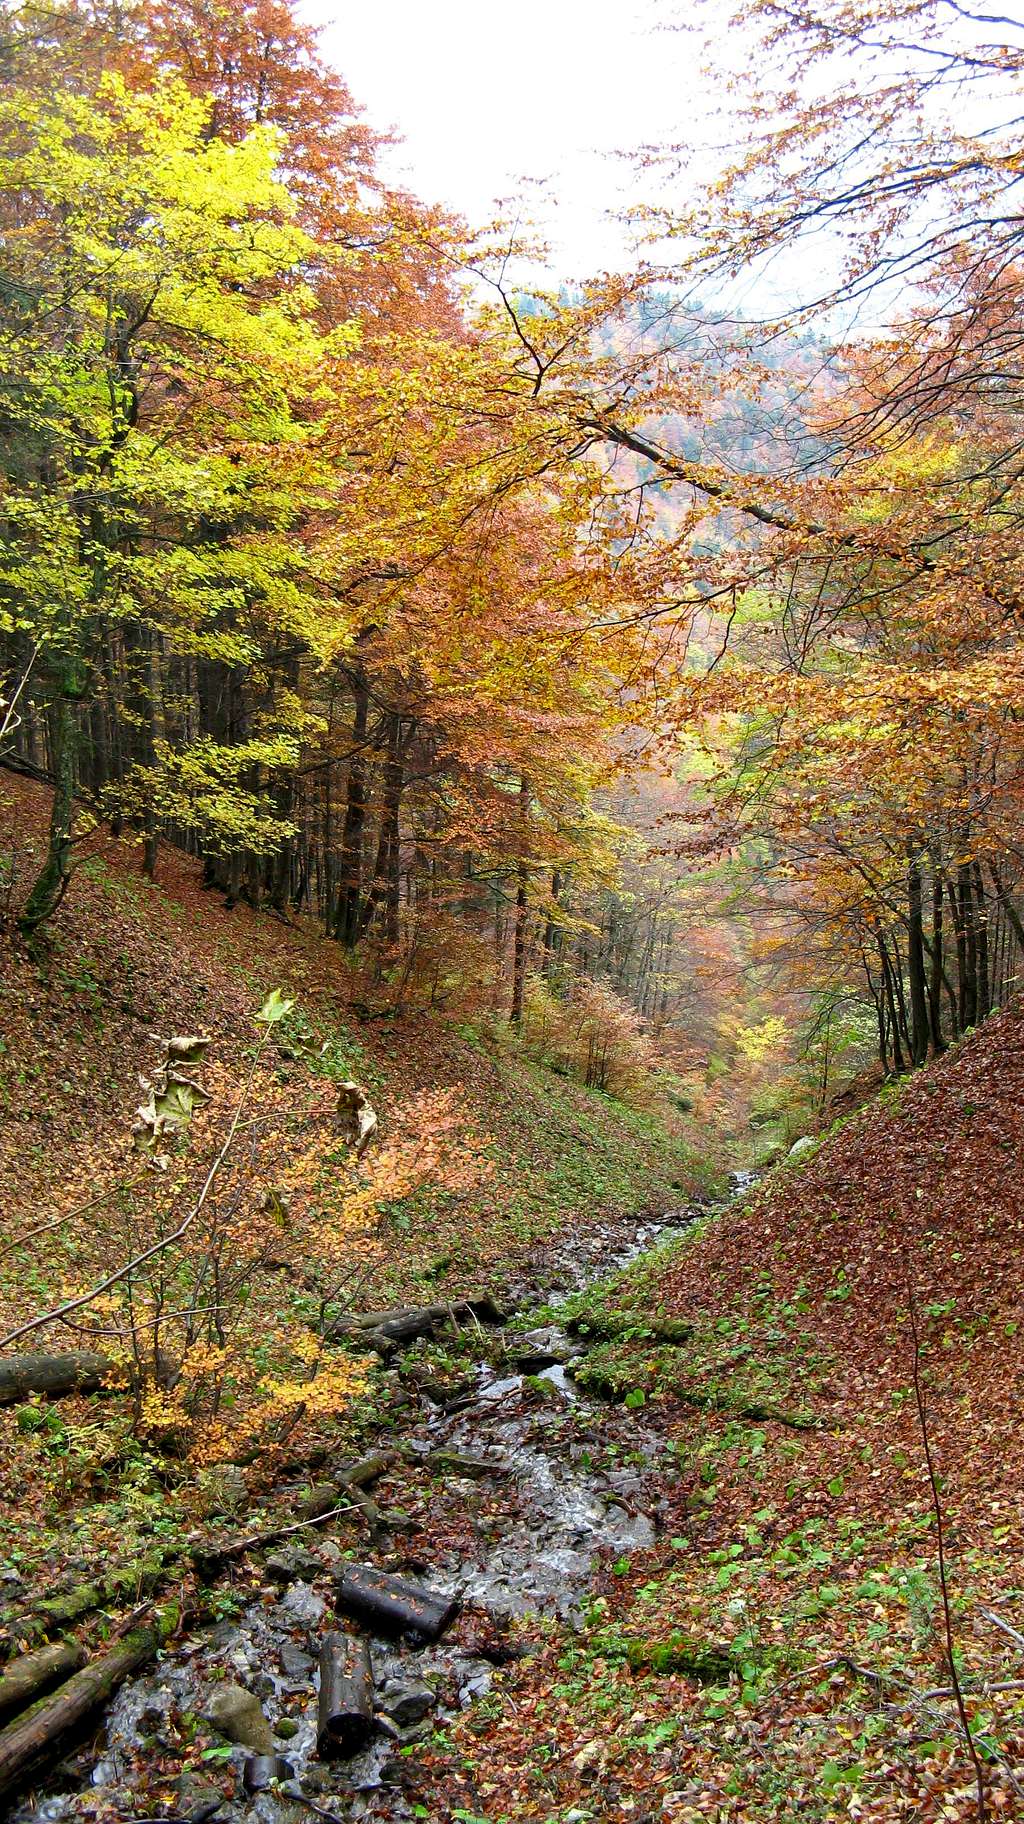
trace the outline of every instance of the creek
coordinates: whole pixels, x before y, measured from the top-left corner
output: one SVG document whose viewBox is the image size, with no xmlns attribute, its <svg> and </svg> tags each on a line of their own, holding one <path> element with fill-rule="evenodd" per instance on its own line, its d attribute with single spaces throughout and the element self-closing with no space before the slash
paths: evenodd
<svg viewBox="0 0 1024 1824">
<path fill-rule="evenodd" d="M 576 1390 L 571 1368 L 582 1347 L 550 1317 L 567 1298 L 635 1261 L 705 1211 L 691 1206 L 658 1218 L 642 1217 L 601 1225 L 546 1251 L 540 1271 L 544 1297 L 531 1290 L 539 1323 L 530 1330 L 530 1288 L 521 1287 L 524 1308 L 506 1336 L 505 1363 L 477 1362 L 468 1392 L 446 1405 L 425 1399 L 403 1433 L 409 1462 L 446 1451 L 487 1465 L 445 1484 L 445 1500 L 461 1511 L 458 1548 L 433 1542 L 429 1525 L 412 1539 L 423 1583 L 460 1597 L 466 1614 L 480 1613 L 500 1630 L 523 1615 L 557 1616 L 568 1629 L 578 1626 L 601 1552 L 619 1556 L 652 1544 L 659 1521 L 656 1477 L 664 1444 L 650 1415 L 618 1414 L 629 1447 L 604 1452 L 609 1410 Z M 83 1815 L 82 1791 L 103 1798 L 106 1815 L 132 1820 L 154 1809 L 139 1790 L 140 1772 L 160 1756 L 161 1791 L 175 1778 L 164 1773 L 175 1747 L 172 1718 L 202 1714 L 212 1692 L 226 1679 L 256 1694 L 272 1727 L 287 1719 L 274 1748 L 289 1762 L 292 1777 L 270 1791 L 247 1795 L 240 1779 L 249 1749 L 235 1745 L 203 1775 L 192 1772 L 179 1781 L 174 1815 L 183 1820 L 215 1815 L 219 1824 L 295 1824 L 319 1816 L 401 1822 L 416 1815 L 402 1783 L 417 1741 L 490 1692 L 496 1655 L 475 1649 L 464 1628 L 428 1647 L 370 1638 L 378 1705 L 386 1718 L 370 1746 L 350 1759 L 323 1764 L 317 1759 L 316 1653 L 322 1633 L 341 1624 L 332 1603 L 331 1574 L 343 1555 L 333 1538 L 310 1527 L 299 1550 L 277 1567 L 279 1587 L 245 1592 L 242 1610 L 175 1642 L 153 1669 L 123 1686 L 107 1708 L 98 1744 L 67 1762 L 44 1798 L 15 1809 L 13 1824 L 66 1824 Z M 222 1798 L 227 1765 L 236 1773 L 234 1796 Z M 742 1194 L 750 1180 L 745 1173 L 732 1179 L 732 1196 Z M 367 1548 L 366 1557 L 386 1562 L 394 1555 Z"/>
</svg>

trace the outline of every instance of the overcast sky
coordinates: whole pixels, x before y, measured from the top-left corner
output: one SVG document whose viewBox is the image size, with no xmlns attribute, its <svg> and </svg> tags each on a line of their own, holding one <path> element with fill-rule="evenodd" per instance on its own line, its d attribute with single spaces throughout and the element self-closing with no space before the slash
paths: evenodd
<svg viewBox="0 0 1024 1824">
<path fill-rule="evenodd" d="M 451 205 L 475 223 L 492 217 L 496 200 L 524 190 L 553 243 L 553 268 L 561 279 L 581 278 L 603 267 L 626 264 L 630 255 L 624 230 L 608 225 L 604 213 L 628 199 L 630 174 L 615 152 L 689 133 L 706 111 L 706 91 L 689 38 L 656 29 L 667 16 L 666 0 L 630 0 L 606 10 L 592 0 L 537 0 L 528 8 L 503 7 L 490 0 L 374 0 L 342 9 L 339 0 L 305 0 L 304 14 L 323 28 L 322 47 L 376 128 L 396 127 L 405 142 L 386 155 L 386 170 L 425 199 Z"/>
</svg>

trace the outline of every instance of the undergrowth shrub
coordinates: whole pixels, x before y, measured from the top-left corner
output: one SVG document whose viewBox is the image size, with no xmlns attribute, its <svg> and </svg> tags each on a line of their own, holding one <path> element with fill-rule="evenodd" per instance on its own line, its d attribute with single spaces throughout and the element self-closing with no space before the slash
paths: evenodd
<svg viewBox="0 0 1024 1824">
<path fill-rule="evenodd" d="M 89 1406 L 88 1439 L 61 1423 L 61 1436 L 23 1407 L 18 1431 L 68 1481 L 79 1457 L 84 1478 L 99 1474 L 125 1432 L 195 1474 L 211 1464 L 254 1460 L 303 1428 L 345 1412 L 368 1385 L 369 1362 L 332 1341 L 334 1326 L 391 1243 L 384 1214 L 428 1185 L 456 1194 L 474 1187 L 489 1169 L 453 1090 L 420 1094 L 391 1112 L 388 1134 L 361 1159 L 339 1123 L 339 1089 L 330 1074 L 294 1065 L 302 1046 L 303 1022 L 289 1035 L 290 1004 L 274 994 L 262 1009 L 263 1034 L 243 1057 L 206 1056 L 205 1041 L 191 1034 L 162 1041 L 162 1060 L 147 1080 L 134 1128 L 135 1159 L 111 1174 L 109 1187 L 66 1218 L 59 1230 L 24 1241 L 23 1262 L 43 1256 L 44 1282 L 61 1288 L 62 1298 L 2 1339 L 10 1347 L 36 1347 L 49 1333 L 102 1353 L 111 1363 L 109 1382 L 129 1399 Z"/>
</svg>

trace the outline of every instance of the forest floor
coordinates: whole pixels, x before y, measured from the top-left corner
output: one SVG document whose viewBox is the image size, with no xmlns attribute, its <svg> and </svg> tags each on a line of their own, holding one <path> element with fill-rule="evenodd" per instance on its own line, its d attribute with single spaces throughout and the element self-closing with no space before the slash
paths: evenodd
<svg viewBox="0 0 1024 1824">
<path fill-rule="evenodd" d="M 649 1493 L 658 1501 L 658 1538 L 650 1548 L 607 1556 L 579 1631 L 540 1630 L 534 1655 L 505 1675 L 493 1705 L 462 1718 L 435 1762 L 451 1816 L 488 1820 L 725 1819 L 965 1819 L 979 1817 L 976 1777 L 957 1714 L 949 1660 L 949 1636 L 992 1816 L 1024 1818 L 1024 1465 L 1021 1252 L 1024 1223 L 1024 1011 L 1012 1004 L 948 1055 L 849 1120 L 811 1156 L 776 1169 L 754 1195 L 668 1243 L 567 1308 L 595 1343 L 575 1375 L 631 1418 L 635 1449 L 650 1455 L 652 1432 L 664 1453 Z M 936 1492 L 944 1536 L 950 1620 L 948 1637 L 937 1553 Z M 657 1338 L 668 1320 L 692 1329 L 671 1343 Z"/>
<path fill-rule="evenodd" d="M 319 1769 L 300 1798 L 255 1801 L 261 1820 L 321 1815 L 486 1824 L 682 1824 L 689 1820 L 965 1820 L 979 1816 L 975 1776 L 955 1704 L 949 1637 L 992 1816 L 1024 1819 L 1024 1512 L 1020 1266 L 1024 1213 L 1024 1015 L 1015 1005 L 730 1206 L 702 1215 L 692 1201 L 706 1181 L 689 1136 L 674 1135 L 437 1020 L 358 1021 L 337 949 L 310 933 L 202 893 L 191 864 L 171 857 L 153 888 L 109 845 L 83 869 L 44 965 L 21 958 L 3 981 L 1 1187 L 11 1236 L 123 1169 L 138 1069 L 147 1067 L 153 1031 L 210 1030 L 235 1072 L 260 998 L 273 986 L 294 994 L 331 1070 L 367 1081 L 384 1116 L 412 1090 L 458 1087 L 495 1140 L 495 1176 L 456 1205 L 427 1199 L 389 1213 L 396 1243 L 379 1257 L 375 1297 L 419 1299 L 496 1286 L 523 1307 L 504 1332 L 454 1332 L 403 1351 L 333 1444 L 342 1455 L 383 1442 L 403 1446 L 374 1493 L 396 1530 L 370 1541 L 355 1517 L 304 1537 L 308 1558 L 274 1574 L 258 1552 L 201 1597 L 208 1623 L 177 1640 L 158 1671 L 121 1695 L 102 1734 L 19 1819 L 183 1815 L 202 1778 L 241 1820 L 240 1751 L 223 1746 L 190 1699 L 199 1676 L 248 1681 L 301 1747 L 310 1724 L 312 1660 L 339 1554 L 351 1552 L 463 1591 L 466 1606 L 447 1647 L 404 1659 L 381 1647 L 381 1675 L 426 1679 L 434 1698 L 356 1792 L 345 1768 Z M 65 1401 L 46 1435 L 0 1411 L 3 1493 L 16 1519 L 0 1558 L 11 1610 L 168 1530 L 168 1508 L 136 1472 L 121 1483 L 87 1464 L 95 1401 Z M 47 1249 L 27 1244 L 0 1262 L 0 1295 L 15 1318 L 61 1288 Z M 259 1496 L 259 1526 L 297 1511 L 303 1487 Z M 437 1448 L 481 1454 L 488 1474 L 424 1466 Z M 650 1208 L 692 1218 L 684 1229 L 651 1232 Z M 72 1252 L 96 1245 L 87 1223 L 59 1231 Z M 936 1496 L 946 1549 L 948 1633 L 937 1553 Z M 310 1069 L 299 1058 L 282 1093 L 302 1099 Z M 19 794 L 19 828 L 31 828 L 31 794 Z M 72 1795 L 100 1757 L 103 1781 Z M 115 1623 L 84 1623 L 87 1645 Z"/>
<path fill-rule="evenodd" d="M 270 1138 L 261 1143 L 296 1204 L 349 1184 L 333 1116 L 338 1081 L 356 1078 L 379 1111 L 383 1146 L 408 1134 L 433 1157 L 457 1156 L 468 1134 L 486 1169 L 451 1194 L 426 1181 L 384 1203 L 363 1262 L 353 1239 L 361 1308 L 428 1302 L 547 1285 L 547 1252 L 560 1235 L 600 1250 L 605 1229 L 643 1210 L 678 1207 L 713 1177 L 680 1119 L 633 1111 L 543 1068 L 477 1026 L 435 1013 L 387 1017 L 385 995 L 309 922 L 284 920 L 203 890 L 198 865 L 170 848 L 162 853 L 155 885 L 140 875 L 138 846 L 96 833 L 44 948 L 33 958 L 17 947 L 6 949 L 0 993 L 0 1331 L 6 1333 L 130 1255 L 137 1240 L 116 1187 L 140 1178 L 131 1135 L 141 1076 L 154 1071 L 161 1036 L 195 1032 L 212 1038 L 201 1072 L 215 1099 L 194 1123 L 197 1141 L 175 1157 L 167 1213 L 189 1206 L 246 1079 L 257 1032 L 252 1016 L 275 988 L 295 999 L 286 1055 L 277 1049 L 259 1084 L 259 1108 Z M 0 1406 L 0 1565 L 21 1606 L 37 1587 L 58 1585 L 99 1553 L 131 1550 L 168 1525 L 168 1494 L 145 1450 L 125 1450 L 126 1399 L 66 1399 L 45 1408 Z M 15 853 L 24 880 L 43 841 L 46 794 L 23 781 L 0 782 L 0 855 Z M 77 1349 L 89 1340 L 71 1319 L 42 1336 L 48 1349 Z M 180 1518 L 195 1491 L 183 1484 L 169 1513 Z M 281 1302 L 294 1303 L 295 1286 L 281 1275 Z M 365 1401 L 353 1415 L 354 1431 L 365 1423 Z M 13 1348 L 41 1346 L 32 1333 Z M 442 1112 L 423 1126 L 421 1110 Z"/>
</svg>

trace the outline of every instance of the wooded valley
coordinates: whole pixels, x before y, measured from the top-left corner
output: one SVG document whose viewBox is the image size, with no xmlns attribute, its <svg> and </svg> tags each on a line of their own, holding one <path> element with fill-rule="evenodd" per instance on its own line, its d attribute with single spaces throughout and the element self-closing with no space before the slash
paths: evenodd
<svg viewBox="0 0 1024 1824">
<path fill-rule="evenodd" d="M 1024 1818 L 1024 1465 L 1018 1451 L 1022 1138 L 1019 986 L 1024 965 L 1024 212 L 1024 22 L 949 0 L 666 6 L 653 36 L 694 72 L 671 139 L 621 149 L 639 197 L 616 217 L 630 258 L 583 278 L 557 270 L 522 196 L 481 222 L 395 181 L 392 151 L 293 0 L 10 0 L 0 8 L 0 1257 L 0 1795 L 15 1820 L 461 1819 L 463 1824 Z"/>
</svg>

